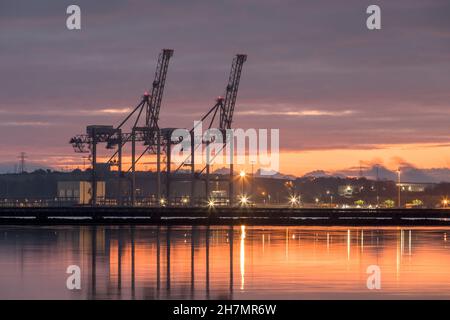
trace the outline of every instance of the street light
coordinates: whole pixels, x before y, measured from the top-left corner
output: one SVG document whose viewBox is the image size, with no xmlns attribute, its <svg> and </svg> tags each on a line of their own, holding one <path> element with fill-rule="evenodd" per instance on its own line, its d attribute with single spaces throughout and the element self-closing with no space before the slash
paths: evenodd
<svg viewBox="0 0 450 320">
<path fill-rule="evenodd" d="M 449 200 L 446 198 L 444 198 L 441 202 L 441 203 L 443 207 L 443 208 L 447 208 L 448 204 L 449 204 Z"/>
<path fill-rule="evenodd" d="M 328 195 L 330 195 L 330 207 L 332 207 L 333 199 L 333 195 L 330 190 L 327 190 L 326 193 Z"/>
<path fill-rule="evenodd" d="M 215 205 L 215 201 L 212 199 L 211 198 L 208 202 L 208 206 L 209 208 L 213 208 Z"/>
<path fill-rule="evenodd" d="M 400 209 L 401 205 L 401 171 L 399 167 L 397 171 L 398 179 L 398 206 Z"/>
<path fill-rule="evenodd" d="M 240 202 L 242 206 L 246 206 L 248 204 L 249 200 L 247 196 L 246 195 L 242 195 L 240 199 Z"/>
<path fill-rule="evenodd" d="M 294 207 L 298 205 L 299 203 L 299 197 L 298 197 L 294 195 L 292 195 L 289 200 L 290 203 L 292 207 Z"/>
<path fill-rule="evenodd" d="M 239 175 L 241 179 L 241 193 L 244 194 L 244 179 L 246 176 L 246 174 L 244 170 L 241 170 Z"/>
</svg>

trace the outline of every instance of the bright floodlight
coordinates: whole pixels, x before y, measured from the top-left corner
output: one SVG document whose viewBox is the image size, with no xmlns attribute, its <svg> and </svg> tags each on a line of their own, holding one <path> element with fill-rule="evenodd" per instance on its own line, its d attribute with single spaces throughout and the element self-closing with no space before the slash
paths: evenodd
<svg viewBox="0 0 450 320">
<path fill-rule="evenodd" d="M 244 170 L 241 170 L 239 175 L 240 175 L 241 178 L 243 178 L 247 175 L 246 174 Z"/>
<path fill-rule="evenodd" d="M 297 197 L 293 195 L 294 196 L 291 196 L 289 200 L 292 206 L 293 205 L 297 205 L 299 201 L 298 197 Z"/>
<path fill-rule="evenodd" d="M 211 199 L 211 200 L 208 201 L 208 206 L 211 208 L 215 206 L 215 201 Z"/>
<path fill-rule="evenodd" d="M 166 199 L 162 198 L 160 200 L 160 204 L 163 205 L 164 205 L 166 201 L 164 200 Z"/>
<path fill-rule="evenodd" d="M 240 203 L 243 205 L 247 205 L 248 203 L 248 197 L 244 195 L 242 195 L 240 199 Z"/>
</svg>

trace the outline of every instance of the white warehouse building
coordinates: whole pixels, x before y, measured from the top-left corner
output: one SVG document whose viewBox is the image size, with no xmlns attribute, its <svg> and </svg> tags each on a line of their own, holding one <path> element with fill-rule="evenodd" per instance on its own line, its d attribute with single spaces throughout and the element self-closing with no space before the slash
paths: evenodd
<svg viewBox="0 0 450 320">
<path fill-rule="evenodd" d="M 92 196 L 92 190 L 90 181 L 58 181 L 57 186 L 57 196 L 59 201 L 63 201 L 72 202 L 83 205 L 89 204 L 91 200 Z M 105 181 L 97 181 L 97 200 L 105 200 Z"/>
</svg>

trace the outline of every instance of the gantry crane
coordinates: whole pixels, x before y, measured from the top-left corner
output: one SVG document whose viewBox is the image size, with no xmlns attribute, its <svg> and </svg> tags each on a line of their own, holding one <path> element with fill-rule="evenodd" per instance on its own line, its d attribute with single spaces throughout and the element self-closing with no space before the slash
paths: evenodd
<svg viewBox="0 0 450 320">
<path fill-rule="evenodd" d="M 224 97 L 217 98 L 216 103 L 201 119 L 201 124 L 205 121 L 209 122 L 208 129 L 211 129 L 219 113 L 218 128 L 221 132 L 223 136 L 223 142 L 222 151 L 226 147 L 227 141 L 227 130 L 231 128 L 233 120 L 233 115 L 235 107 L 243 65 L 247 59 L 247 55 L 243 54 L 237 54 L 233 60 L 227 86 L 226 87 Z M 205 190 L 206 198 L 209 199 L 209 186 L 210 164 L 213 159 L 208 159 L 206 165 L 199 171 L 195 171 L 195 150 L 197 146 L 195 144 L 197 137 L 194 136 L 195 127 L 190 130 L 191 138 L 191 155 L 174 171 L 176 172 L 184 166 L 190 167 L 191 175 L 191 206 L 194 197 L 195 183 L 198 177 L 205 171 Z M 229 171 L 228 184 L 229 188 L 228 193 L 229 206 L 233 205 L 233 175 L 234 171 L 233 164 L 233 154 L 231 154 Z M 202 141 L 202 144 L 208 145 L 212 141 Z M 229 152 L 234 153 L 232 145 Z"/>
<path fill-rule="evenodd" d="M 173 54 L 173 49 L 163 49 L 159 55 L 153 83 L 151 93 L 145 92 L 140 102 L 124 120 L 115 128 L 112 126 L 100 126 L 98 125 L 88 126 L 86 134 L 73 137 L 70 142 L 76 152 L 91 152 L 92 170 L 92 196 L 91 204 L 96 205 L 96 181 L 97 143 L 106 143 L 107 149 L 113 149 L 117 144 L 118 148 L 108 161 L 113 164 L 116 156 L 119 158 L 117 159 L 119 178 L 119 195 L 121 191 L 122 163 L 122 148 L 127 142 L 132 141 L 132 163 L 131 167 L 128 171 L 132 170 L 132 199 L 133 205 L 135 200 L 135 167 L 140 158 L 149 150 L 157 149 L 158 159 L 160 156 L 160 132 L 158 122 L 167 73 L 169 61 Z M 135 145 L 136 141 L 141 141 L 147 146 L 143 153 L 136 160 L 135 149 Z M 135 116 L 131 130 L 131 133 L 122 133 L 122 129 L 125 124 Z M 145 118 L 145 123 L 141 124 L 141 116 L 144 110 L 146 111 Z M 160 175 L 158 167 L 158 181 Z"/>
</svg>

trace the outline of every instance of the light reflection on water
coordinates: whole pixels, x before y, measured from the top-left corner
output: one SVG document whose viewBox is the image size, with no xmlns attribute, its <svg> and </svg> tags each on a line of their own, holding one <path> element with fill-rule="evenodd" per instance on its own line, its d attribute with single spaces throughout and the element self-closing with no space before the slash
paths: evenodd
<svg viewBox="0 0 450 320">
<path fill-rule="evenodd" d="M 450 298 L 450 251 L 447 241 L 448 228 L 410 228 L 280 227 L 252 227 L 248 226 L 224 227 L 91 226 L 31 227 L 0 226 L 0 298 L 85 299 L 314 299 L 335 299 Z M 66 270 L 69 265 L 79 265 L 82 273 L 81 291 L 71 291 L 66 288 Z M 367 277 L 366 270 L 369 265 L 378 265 L 381 269 L 381 290 L 369 290 L 366 286 Z"/>
</svg>

